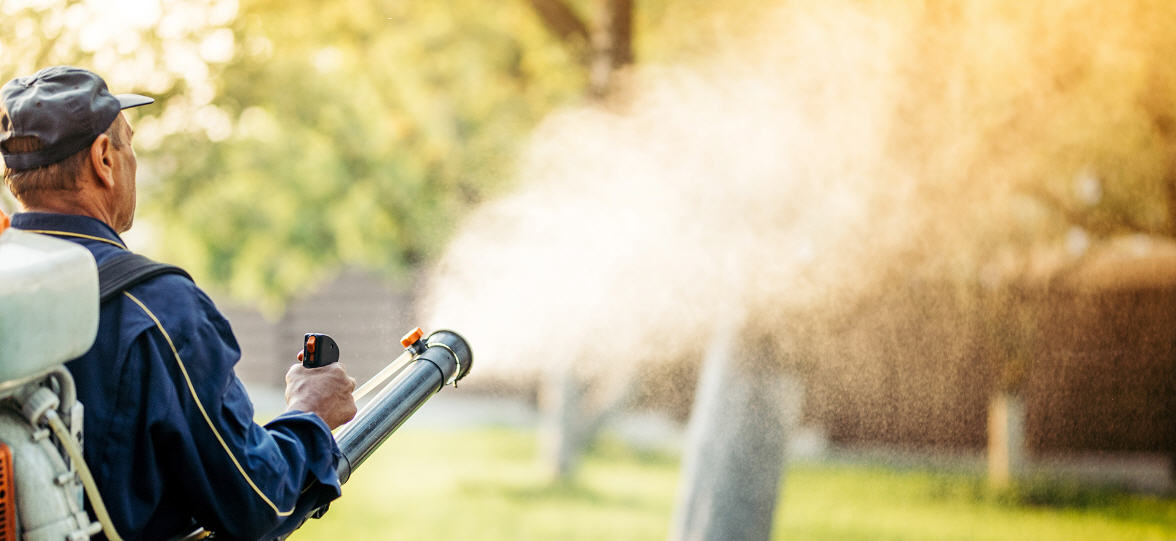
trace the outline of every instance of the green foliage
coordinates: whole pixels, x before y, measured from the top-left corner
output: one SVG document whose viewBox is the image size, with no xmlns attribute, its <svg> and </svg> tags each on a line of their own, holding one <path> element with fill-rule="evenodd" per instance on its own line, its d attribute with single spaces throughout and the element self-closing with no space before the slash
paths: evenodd
<svg viewBox="0 0 1176 541">
<path fill-rule="evenodd" d="M 267 300 L 273 306 L 340 265 L 356 265 L 398 276 L 435 253 L 464 210 L 502 190 L 510 176 L 512 160 L 532 125 L 555 104 L 577 97 L 583 79 L 558 46 L 547 37 L 524 3 L 492 4 L 478 2 L 412 3 L 369 0 L 333 3 L 259 0 L 243 2 L 233 28 L 238 43 L 235 57 L 218 73 L 215 106 L 233 125 L 225 138 L 211 141 L 203 134 L 178 133 L 167 138 L 151 157 L 170 157 L 157 172 L 161 179 L 145 195 L 151 220 L 162 225 L 166 259 L 184 264 L 239 297 Z"/>
<path fill-rule="evenodd" d="M 156 106 L 131 113 L 132 118 L 157 116 L 170 108 L 181 109 L 191 104 L 202 105 L 201 95 L 209 94 L 209 69 L 219 63 L 218 55 L 227 50 L 224 42 L 235 11 L 233 0 L 175 0 L 166 5 L 150 0 L 142 0 L 130 9 L 113 9 L 110 3 L 97 0 L 7 0 L 0 4 L 0 15 L 5 23 L 5 32 L 0 33 L 0 84 L 15 77 L 29 75 L 44 67 L 63 64 L 85 67 L 102 75 L 114 93 L 139 92 L 156 97 Z"/>
</svg>

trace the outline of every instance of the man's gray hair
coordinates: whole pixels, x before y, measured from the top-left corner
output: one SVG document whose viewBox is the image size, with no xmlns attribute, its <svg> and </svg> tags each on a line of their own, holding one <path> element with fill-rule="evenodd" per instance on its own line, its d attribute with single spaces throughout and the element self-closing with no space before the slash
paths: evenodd
<svg viewBox="0 0 1176 541">
<path fill-rule="evenodd" d="M 58 162 L 37 168 L 22 170 L 4 169 L 4 176 L 7 186 L 14 197 L 23 204 L 28 204 L 30 195 L 35 198 L 35 192 L 51 190 L 76 190 L 78 179 L 82 174 L 89 158 L 90 147 L 88 146 L 80 151 Z M 35 151 L 41 149 L 41 141 L 34 137 L 17 137 L 2 143 L 4 151 L 8 153 L 21 153 Z M 122 125 L 127 121 L 120 114 L 105 132 L 116 149 L 121 149 L 127 143 L 123 137 Z"/>
</svg>

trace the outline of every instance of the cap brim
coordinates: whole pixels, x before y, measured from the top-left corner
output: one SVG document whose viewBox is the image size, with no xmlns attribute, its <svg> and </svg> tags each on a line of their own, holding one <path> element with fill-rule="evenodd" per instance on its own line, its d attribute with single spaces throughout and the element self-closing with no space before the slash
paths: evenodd
<svg viewBox="0 0 1176 541">
<path fill-rule="evenodd" d="M 121 110 L 150 104 L 156 101 L 152 98 L 135 94 L 120 94 L 114 97 L 119 101 Z"/>
</svg>

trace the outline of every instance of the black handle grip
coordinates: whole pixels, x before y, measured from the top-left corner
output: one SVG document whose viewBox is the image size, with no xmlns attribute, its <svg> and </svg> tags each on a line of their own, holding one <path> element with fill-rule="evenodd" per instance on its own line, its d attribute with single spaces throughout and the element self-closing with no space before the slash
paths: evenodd
<svg viewBox="0 0 1176 541">
<path fill-rule="evenodd" d="M 304 336 L 302 363 L 305 368 L 312 368 L 324 366 L 337 362 L 339 358 L 339 348 L 335 341 L 327 334 L 317 333 L 306 333 Z"/>
</svg>

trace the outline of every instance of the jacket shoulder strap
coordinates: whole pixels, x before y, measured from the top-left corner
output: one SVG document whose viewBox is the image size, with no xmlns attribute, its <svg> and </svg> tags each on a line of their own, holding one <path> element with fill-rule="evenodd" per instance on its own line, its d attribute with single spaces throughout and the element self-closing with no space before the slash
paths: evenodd
<svg viewBox="0 0 1176 541">
<path fill-rule="evenodd" d="M 118 295 L 127 288 L 162 274 L 179 274 L 191 280 L 190 275 L 181 268 L 171 265 L 155 262 L 144 256 L 129 252 L 125 252 L 114 256 L 104 262 L 98 269 L 99 277 L 100 303 L 103 304 Z"/>
</svg>

